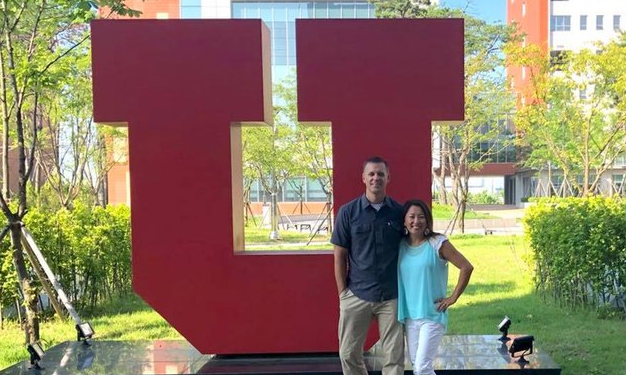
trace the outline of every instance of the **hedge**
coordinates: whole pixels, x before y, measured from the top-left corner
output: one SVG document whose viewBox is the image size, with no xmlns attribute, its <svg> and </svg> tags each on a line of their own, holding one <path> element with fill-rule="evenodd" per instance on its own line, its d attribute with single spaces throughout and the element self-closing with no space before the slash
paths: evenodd
<svg viewBox="0 0 626 375">
<path fill-rule="evenodd" d="M 574 306 L 612 306 L 626 312 L 625 296 L 626 288 L 626 202 L 618 198 L 591 197 L 587 198 L 556 198 L 542 199 L 528 209 L 524 219 L 525 229 L 533 250 L 536 269 L 535 279 L 537 288 L 564 304 Z"/>
<path fill-rule="evenodd" d="M 77 308 L 92 307 L 113 297 L 122 296 L 131 291 L 131 265 L 130 210 L 127 206 L 92 207 L 77 203 L 72 210 L 62 209 L 55 212 L 48 212 L 33 207 L 26 216 L 24 221 L 53 271 L 70 299 Z M 5 238 L 0 245 L 1 266 L 0 273 L 0 296 L 3 307 L 14 303 L 17 291 L 16 276 L 13 268 L 9 239 Z"/>
</svg>

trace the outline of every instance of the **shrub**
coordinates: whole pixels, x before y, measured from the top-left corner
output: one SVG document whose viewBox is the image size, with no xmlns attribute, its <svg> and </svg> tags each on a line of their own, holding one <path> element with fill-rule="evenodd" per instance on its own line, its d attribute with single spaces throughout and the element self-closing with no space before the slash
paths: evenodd
<svg viewBox="0 0 626 375">
<path fill-rule="evenodd" d="M 130 209 L 126 206 L 92 207 L 78 202 L 71 211 L 63 208 L 53 212 L 33 207 L 23 220 L 45 257 L 47 262 L 68 296 L 76 308 L 94 307 L 99 303 L 113 297 L 122 296 L 131 291 Z M 3 266 L 0 273 L 0 285 L 5 296 L 2 300 L 3 307 L 14 300 L 15 274 L 13 267 L 4 267 L 11 262 L 10 241 L 5 237 L 0 246 L 0 253 L 3 257 Z"/>
<path fill-rule="evenodd" d="M 609 304 L 625 311 L 626 271 L 626 203 L 617 198 L 592 197 L 588 198 L 550 198 L 538 200 L 537 205 L 528 208 L 524 221 L 527 235 L 534 253 L 537 287 L 544 292 L 552 294 L 556 299 L 567 305 L 576 305 L 599 306 Z"/>
<path fill-rule="evenodd" d="M 485 190 L 478 193 L 468 193 L 468 203 L 471 204 L 504 204 L 504 197 L 503 192 L 499 193 L 490 193 Z"/>
</svg>

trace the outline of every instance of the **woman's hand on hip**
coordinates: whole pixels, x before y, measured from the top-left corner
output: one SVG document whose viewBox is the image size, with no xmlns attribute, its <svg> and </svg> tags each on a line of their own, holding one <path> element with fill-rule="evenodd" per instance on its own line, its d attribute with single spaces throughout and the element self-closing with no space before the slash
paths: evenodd
<svg viewBox="0 0 626 375">
<path fill-rule="evenodd" d="M 437 306 L 436 305 L 436 310 L 439 312 L 445 312 L 448 308 L 449 307 L 455 303 L 456 303 L 456 299 L 452 297 L 447 297 L 445 298 L 441 298 L 437 299 L 434 301 Z"/>
</svg>

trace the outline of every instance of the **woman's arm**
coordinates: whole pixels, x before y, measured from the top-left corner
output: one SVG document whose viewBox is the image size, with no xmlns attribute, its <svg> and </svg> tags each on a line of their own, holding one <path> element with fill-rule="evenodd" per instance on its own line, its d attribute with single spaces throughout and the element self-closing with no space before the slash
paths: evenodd
<svg viewBox="0 0 626 375">
<path fill-rule="evenodd" d="M 440 248 L 440 255 L 442 258 L 447 260 L 460 270 L 459 276 L 457 284 L 452 293 L 449 297 L 436 300 L 437 306 L 437 311 L 443 312 L 450 306 L 456 302 L 465 289 L 468 284 L 473 271 L 473 267 L 469 261 L 448 241 L 445 241 Z"/>
</svg>

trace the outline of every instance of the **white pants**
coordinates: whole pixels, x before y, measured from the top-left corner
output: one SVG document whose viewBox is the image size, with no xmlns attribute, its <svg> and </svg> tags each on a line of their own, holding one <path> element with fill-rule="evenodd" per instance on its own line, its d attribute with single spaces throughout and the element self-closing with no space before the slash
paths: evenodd
<svg viewBox="0 0 626 375">
<path fill-rule="evenodd" d="M 409 356 L 413 369 L 413 373 L 419 375 L 435 375 L 433 364 L 440 343 L 445 331 L 444 325 L 425 319 L 405 319 L 405 331 L 407 342 L 407 347 Z"/>
</svg>

